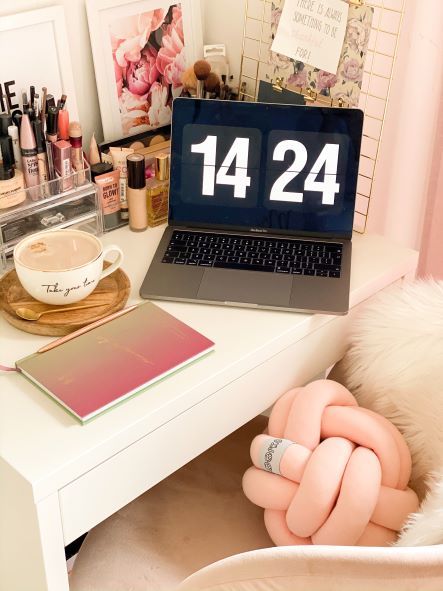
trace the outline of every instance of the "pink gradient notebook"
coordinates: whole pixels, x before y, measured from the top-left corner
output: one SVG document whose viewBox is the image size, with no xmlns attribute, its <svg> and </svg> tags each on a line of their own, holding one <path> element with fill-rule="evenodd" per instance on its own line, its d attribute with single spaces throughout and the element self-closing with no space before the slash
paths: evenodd
<svg viewBox="0 0 443 591">
<path fill-rule="evenodd" d="M 47 393 L 83 423 L 187 364 L 203 356 L 214 348 L 214 343 L 204 336 L 151 302 L 147 302 L 127 313 L 45 352 L 33 354 L 16 362 L 16 366 L 24 375 Z"/>
</svg>

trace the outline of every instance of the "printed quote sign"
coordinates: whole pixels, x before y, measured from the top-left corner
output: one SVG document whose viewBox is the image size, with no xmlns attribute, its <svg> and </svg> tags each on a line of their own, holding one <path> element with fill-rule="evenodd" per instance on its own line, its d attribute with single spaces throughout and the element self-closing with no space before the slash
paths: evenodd
<svg viewBox="0 0 443 591">
<path fill-rule="evenodd" d="M 296 61 L 304 62 L 327 72 L 333 73 L 337 72 L 345 35 L 349 8 L 348 4 L 341 0 L 285 0 L 284 6 L 274 41 L 271 47 L 272 51 L 285 55 Z"/>
</svg>

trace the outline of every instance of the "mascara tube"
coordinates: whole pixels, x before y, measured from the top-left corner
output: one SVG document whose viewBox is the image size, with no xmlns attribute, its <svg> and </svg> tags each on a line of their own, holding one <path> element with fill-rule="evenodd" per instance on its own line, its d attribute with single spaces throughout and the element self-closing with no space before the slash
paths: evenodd
<svg viewBox="0 0 443 591">
<path fill-rule="evenodd" d="M 48 183 L 49 178 L 48 165 L 46 150 L 46 146 L 43 135 L 42 124 L 40 120 L 36 119 L 33 123 L 34 133 L 36 141 L 39 181 L 41 188 L 41 194 L 44 198 L 50 194 Z"/>
</svg>

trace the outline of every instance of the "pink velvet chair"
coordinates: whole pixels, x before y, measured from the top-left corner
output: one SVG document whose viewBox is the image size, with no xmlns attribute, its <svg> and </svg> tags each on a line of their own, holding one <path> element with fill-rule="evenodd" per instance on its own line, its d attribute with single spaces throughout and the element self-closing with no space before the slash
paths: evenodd
<svg viewBox="0 0 443 591">
<path fill-rule="evenodd" d="M 267 422 L 266 417 L 258 417 L 191 462 L 92 530 L 83 544 L 71 575 L 70 591 L 210 591 L 293 591 L 304 590 L 327 591 L 371 591 L 382 588 L 392 591 L 441 591 L 443 587 L 443 546 L 411 548 L 387 548 L 312 546 L 274 547 L 263 524 L 263 510 L 255 506 L 244 497 L 241 487 L 243 472 L 250 466 L 249 445 L 254 436 L 263 430 Z"/>
<path fill-rule="evenodd" d="M 241 484 L 243 474 L 250 465 L 249 448 L 254 436 L 262 432 L 267 423 L 266 417 L 258 417 L 179 470 L 92 530 L 83 544 L 71 575 L 71 591 L 302 591 L 373 591 L 380 588 L 389 591 L 443 591 L 443 545 L 411 547 L 292 546 L 274 547 L 264 526 L 263 510 L 249 502 L 243 494 Z M 434 467 L 442 464 L 438 443 L 443 441 L 441 433 L 441 361 L 443 354 L 443 282 L 436 284 L 415 283 L 408 288 L 394 288 L 368 307 L 360 322 L 354 322 L 354 346 L 334 370 L 333 378 L 345 384 L 357 397 L 362 406 L 373 407 L 378 384 L 378 407 L 372 408 L 396 422 L 408 441 L 407 408 L 402 399 L 408 387 L 415 406 L 408 419 L 411 450 L 419 435 L 428 446 L 426 455 L 434 460 Z M 413 455 L 414 488 L 423 499 L 430 468 L 421 469 L 419 447 Z M 441 522 L 441 511 L 437 505 L 437 514 L 428 514 L 428 523 Z M 425 404 L 421 404 L 423 387 L 427 383 Z M 431 416 L 434 430 L 427 427 Z M 437 539 L 442 539 L 437 526 Z"/>
</svg>

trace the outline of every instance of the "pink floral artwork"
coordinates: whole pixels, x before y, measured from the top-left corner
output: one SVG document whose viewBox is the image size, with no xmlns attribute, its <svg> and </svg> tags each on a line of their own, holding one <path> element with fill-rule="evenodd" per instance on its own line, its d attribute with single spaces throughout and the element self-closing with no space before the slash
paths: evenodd
<svg viewBox="0 0 443 591">
<path fill-rule="evenodd" d="M 167 8 L 161 8 L 115 20 L 109 26 L 115 77 L 115 85 L 124 136 L 138 133 L 161 126 L 169 124 L 171 119 L 171 107 L 173 98 L 181 93 L 182 86 L 181 79 L 186 66 L 182 13 L 181 4 L 175 4 Z"/>
</svg>

